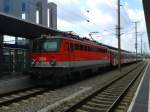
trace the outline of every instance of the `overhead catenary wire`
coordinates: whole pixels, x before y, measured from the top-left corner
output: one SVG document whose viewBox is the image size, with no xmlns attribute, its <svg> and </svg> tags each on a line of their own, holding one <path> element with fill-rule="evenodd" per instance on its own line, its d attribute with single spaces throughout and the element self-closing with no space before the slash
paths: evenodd
<svg viewBox="0 0 150 112">
<path fill-rule="evenodd" d="M 70 10 L 66 10 L 66 9 L 59 5 L 58 6 L 61 10 L 65 10 L 63 11 L 65 14 L 66 16 L 68 13 L 73 16 L 79 16 L 84 20 L 88 20 L 88 19 L 83 16 L 80 15 L 74 11 Z M 88 22 L 92 24 L 98 28 L 100 28 L 99 25 L 98 25 L 94 23 L 89 20 L 89 21 Z M 103 29 L 101 27 L 101 31 L 106 31 L 107 28 Z M 87 29 L 87 27 L 84 27 L 83 31 L 85 29 L 89 31 L 91 30 Z M 58 0 L 57 2 L 62 5 Z M 32 5 L 34 4 L 30 1 L 30 2 Z M 76 23 L 75 27 L 78 27 Z M 74 24 L 70 22 L 73 26 Z M 80 25 L 79 27 L 81 27 Z M 123 6 L 123 5 L 122 4 L 122 6 Z M 88 9 L 89 9 L 89 8 L 88 7 Z M 91 10 L 91 9 L 90 8 L 90 10 Z M 53 11 L 53 13 L 54 13 L 54 12 Z M 83 13 L 83 15 L 84 15 L 84 14 Z M 82 27 L 83 27 L 83 26 L 82 25 Z"/>
<path fill-rule="evenodd" d="M 72 16 L 79 16 L 84 20 L 85 20 L 86 22 L 87 18 L 85 18 L 82 16 L 78 14 L 73 11 L 68 10 L 70 11 L 66 10 L 64 10 L 66 9 L 59 5 L 56 7 L 59 7 L 62 11 L 63 9 L 63 12 L 66 16 L 68 13 Z M 91 31 L 91 27 L 89 30 L 89 28 L 85 26 L 86 27 L 82 26 L 78 26 L 77 23 L 75 26 L 73 22 L 68 22 L 70 23 L 76 27 L 80 27 L 79 28 L 83 27 L 83 30 L 87 30 L 89 32 Z M 100 26 L 90 21 L 87 22 L 90 23 L 97 27 L 97 29 L 101 30 L 101 32 L 107 29 L 107 28 L 104 29 L 100 28 Z M 29 3 L 31 3 L 28 5 L 34 5 L 34 3 L 30 1 Z M 53 14 L 57 15 L 56 14 L 56 13 L 53 12 Z M 99 32 L 100 32 L 100 31 L 99 30 Z"/>
</svg>

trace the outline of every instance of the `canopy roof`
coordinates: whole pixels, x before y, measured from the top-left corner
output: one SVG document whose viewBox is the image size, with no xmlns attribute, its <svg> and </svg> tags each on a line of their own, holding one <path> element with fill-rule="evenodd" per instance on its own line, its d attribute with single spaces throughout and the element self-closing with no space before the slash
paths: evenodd
<svg viewBox="0 0 150 112">
<path fill-rule="evenodd" d="M 26 20 L 19 19 L 13 16 L 8 15 L 3 13 L 0 13 L 0 34 L 10 35 L 11 36 L 22 37 L 30 39 L 36 38 L 42 35 L 46 35 L 47 33 L 47 35 L 53 33 L 62 33 L 62 32 L 57 30 L 51 29 L 47 27 L 41 25 L 26 21 Z"/>
<path fill-rule="evenodd" d="M 149 44 L 150 46 L 150 0 L 143 0 L 143 4 L 145 16 L 146 23 L 148 36 Z"/>
</svg>

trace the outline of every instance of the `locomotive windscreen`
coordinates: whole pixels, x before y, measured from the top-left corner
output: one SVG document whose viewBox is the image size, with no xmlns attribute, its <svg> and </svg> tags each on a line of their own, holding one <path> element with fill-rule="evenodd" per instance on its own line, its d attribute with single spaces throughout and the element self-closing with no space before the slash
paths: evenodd
<svg viewBox="0 0 150 112">
<path fill-rule="evenodd" d="M 38 39 L 33 41 L 33 52 L 55 52 L 59 50 L 60 46 L 60 40 L 61 42 L 60 38 L 45 38 L 41 39 Z"/>
</svg>

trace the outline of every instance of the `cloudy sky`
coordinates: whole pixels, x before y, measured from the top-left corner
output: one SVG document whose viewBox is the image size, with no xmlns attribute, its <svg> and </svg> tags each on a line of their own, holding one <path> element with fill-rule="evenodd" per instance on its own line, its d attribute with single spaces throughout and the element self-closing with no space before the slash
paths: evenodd
<svg viewBox="0 0 150 112">
<path fill-rule="evenodd" d="M 49 2 L 53 2 L 57 4 L 58 10 L 58 28 L 59 30 L 68 31 L 73 31 L 81 36 L 88 36 L 89 32 L 100 32 L 92 36 L 95 40 L 105 44 L 117 47 L 116 29 L 117 19 L 117 8 L 116 4 L 117 4 L 116 0 L 48 0 Z M 121 0 L 121 29 L 122 37 L 121 35 L 122 44 L 122 48 L 126 50 L 133 51 L 135 51 L 135 29 L 134 31 L 135 24 L 132 22 L 139 21 L 138 26 L 138 32 L 142 33 L 143 35 L 143 49 L 145 46 L 145 50 L 149 49 L 148 48 L 148 42 L 147 38 L 145 22 L 143 9 L 142 4 L 142 0 Z M 138 36 L 138 48 L 140 52 L 140 45 L 141 47 L 140 40 L 140 33 Z"/>
</svg>

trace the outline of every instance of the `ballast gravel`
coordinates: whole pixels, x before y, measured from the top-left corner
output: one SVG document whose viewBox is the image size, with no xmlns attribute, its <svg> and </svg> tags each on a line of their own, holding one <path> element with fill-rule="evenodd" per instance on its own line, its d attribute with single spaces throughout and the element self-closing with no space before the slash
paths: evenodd
<svg viewBox="0 0 150 112">
<path fill-rule="evenodd" d="M 66 86 L 58 89 L 47 92 L 41 95 L 37 95 L 36 97 L 32 97 L 28 99 L 20 101 L 21 102 L 14 103 L 8 106 L 6 106 L 0 107 L 0 112 L 62 112 L 70 106 L 87 96 L 90 92 L 91 91 L 95 90 L 99 87 L 101 87 L 107 82 L 111 80 L 119 75 L 121 75 L 119 71 L 115 70 L 114 70 L 112 71 L 111 71 L 95 76 L 91 78 L 86 79 L 71 85 Z M 132 64 L 132 65 L 124 67 L 121 72 L 122 73 L 127 72 L 137 65 L 138 64 Z"/>
</svg>

